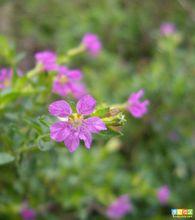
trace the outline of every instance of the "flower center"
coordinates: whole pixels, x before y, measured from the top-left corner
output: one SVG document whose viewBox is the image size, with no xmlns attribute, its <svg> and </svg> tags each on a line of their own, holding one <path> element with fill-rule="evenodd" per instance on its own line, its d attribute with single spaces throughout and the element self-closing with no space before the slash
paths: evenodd
<svg viewBox="0 0 195 220">
<path fill-rule="evenodd" d="M 81 126 L 83 122 L 83 116 L 79 114 L 75 113 L 73 113 L 73 114 L 69 116 L 69 121 L 75 129 L 76 128 L 77 128 Z"/>
<path fill-rule="evenodd" d="M 67 76 L 63 75 L 64 76 L 61 76 L 59 80 L 61 84 L 64 84 L 68 82 L 68 80 Z"/>
</svg>

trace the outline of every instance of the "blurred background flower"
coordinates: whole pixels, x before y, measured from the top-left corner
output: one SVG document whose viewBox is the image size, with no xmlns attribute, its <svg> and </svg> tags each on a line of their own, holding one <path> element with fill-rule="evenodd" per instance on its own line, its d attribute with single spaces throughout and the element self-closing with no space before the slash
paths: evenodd
<svg viewBox="0 0 195 220">
<path fill-rule="evenodd" d="M 160 30 L 161 34 L 167 36 L 172 34 L 176 32 L 176 28 L 174 24 L 172 23 L 167 23 L 169 22 L 165 23 L 162 23 L 160 27 Z"/>
<path fill-rule="evenodd" d="M 160 203 L 162 204 L 166 204 L 168 202 L 170 194 L 170 191 L 168 186 L 164 185 L 165 186 L 160 187 L 157 192 L 157 196 Z"/>
</svg>

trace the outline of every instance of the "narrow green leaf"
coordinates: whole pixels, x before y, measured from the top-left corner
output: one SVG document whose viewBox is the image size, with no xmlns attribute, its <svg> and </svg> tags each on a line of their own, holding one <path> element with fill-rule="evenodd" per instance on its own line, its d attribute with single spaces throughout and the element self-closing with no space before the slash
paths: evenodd
<svg viewBox="0 0 195 220">
<path fill-rule="evenodd" d="M 11 162 L 15 160 L 15 158 L 11 155 L 7 153 L 1 152 L 0 155 L 0 165 L 3 165 Z"/>
</svg>

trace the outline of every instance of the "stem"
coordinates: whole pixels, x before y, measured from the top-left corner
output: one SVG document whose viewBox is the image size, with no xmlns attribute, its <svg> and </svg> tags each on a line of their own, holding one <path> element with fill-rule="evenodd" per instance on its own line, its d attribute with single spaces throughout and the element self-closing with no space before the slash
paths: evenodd
<svg viewBox="0 0 195 220">
<path fill-rule="evenodd" d="M 81 44 L 76 48 L 74 48 L 70 50 L 67 52 L 67 56 L 71 57 L 81 53 L 85 51 L 85 46 L 82 44 Z"/>
<path fill-rule="evenodd" d="M 40 73 L 42 69 L 42 65 L 41 64 L 37 64 L 34 69 L 31 70 L 27 73 L 27 77 L 30 78 L 34 77 L 34 76 L 39 74 Z"/>
<path fill-rule="evenodd" d="M 85 51 L 85 46 L 82 44 L 81 43 L 78 47 L 71 49 L 63 56 L 62 55 L 59 59 L 58 57 L 58 63 L 60 64 L 67 63 L 65 62 L 69 61 L 70 58 L 75 56 Z"/>
<path fill-rule="evenodd" d="M 111 111 L 113 109 L 117 109 L 124 112 L 125 110 L 126 112 L 127 103 L 121 103 L 123 104 L 119 104 L 113 105 L 111 107 Z"/>
<path fill-rule="evenodd" d="M 34 150 L 38 149 L 37 145 L 35 145 L 31 147 L 27 147 L 25 146 L 21 148 L 20 149 L 18 152 L 19 154 L 30 151 L 34 151 Z"/>
</svg>

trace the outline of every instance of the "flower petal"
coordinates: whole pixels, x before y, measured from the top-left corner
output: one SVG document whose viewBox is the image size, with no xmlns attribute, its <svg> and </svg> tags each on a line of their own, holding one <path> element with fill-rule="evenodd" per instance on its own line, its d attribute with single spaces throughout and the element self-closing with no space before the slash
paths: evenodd
<svg viewBox="0 0 195 220">
<path fill-rule="evenodd" d="M 52 92 L 55 93 L 59 94 L 61 96 L 68 96 L 66 95 L 70 92 L 69 83 L 63 84 L 62 84 L 57 80 L 55 81 L 54 81 L 52 89 Z"/>
<path fill-rule="evenodd" d="M 130 103 L 139 101 L 139 100 L 144 94 L 144 89 L 141 89 L 137 92 L 135 92 L 130 95 L 128 101 Z"/>
<path fill-rule="evenodd" d="M 72 110 L 70 106 L 67 102 L 63 100 L 58 100 L 60 101 L 56 101 L 50 104 L 49 107 L 49 113 L 52 115 L 61 117 L 65 117 L 71 114 L 72 112 Z"/>
<path fill-rule="evenodd" d="M 82 127 L 80 129 L 79 138 L 84 141 L 86 148 L 90 149 L 89 148 L 91 147 L 92 139 L 92 135 L 91 134 L 86 128 Z"/>
<path fill-rule="evenodd" d="M 78 99 L 84 96 L 84 94 L 85 96 L 87 92 L 86 91 L 85 85 L 81 83 L 77 82 L 70 82 L 69 84 L 69 88 L 75 98 Z"/>
<path fill-rule="evenodd" d="M 82 77 L 82 72 L 79 70 L 77 69 L 73 69 L 75 70 L 69 70 L 67 73 L 68 77 L 74 80 L 80 80 Z"/>
<path fill-rule="evenodd" d="M 38 63 L 41 63 L 46 71 L 57 71 L 58 67 L 56 60 L 57 60 L 57 56 L 54 52 L 50 51 L 41 51 L 43 52 L 38 52 L 35 54 L 35 58 Z"/>
<path fill-rule="evenodd" d="M 79 138 L 79 136 L 77 132 L 71 131 L 69 135 L 68 136 L 64 141 L 64 143 L 68 149 L 71 153 L 75 151 L 78 147 L 80 143 Z"/>
<path fill-rule="evenodd" d="M 87 115 L 91 114 L 94 110 L 96 105 L 96 101 L 93 97 L 89 95 L 86 95 L 82 97 L 78 102 L 76 107 L 79 114 L 86 115 Z"/>
<path fill-rule="evenodd" d="M 67 75 L 68 69 L 66 66 L 58 66 L 58 70 L 59 74 L 66 75 Z"/>
<path fill-rule="evenodd" d="M 102 130 L 107 130 L 105 123 L 98 117 L 91 117 L 87 119 L 84 121 L 84 122 L 90 132 L 94 133 L 98 133 Z"/>
<path fill-rule="evenodd" d="M 50 135 L 51 139 L 52 139 L 58 142 L 64 141 L 67 136 L 69 135 L 70 131 L 70 125 L 68 123 L 64 122 L 57 122 L 53 124 L 50 128 Z"/>
</svg>

